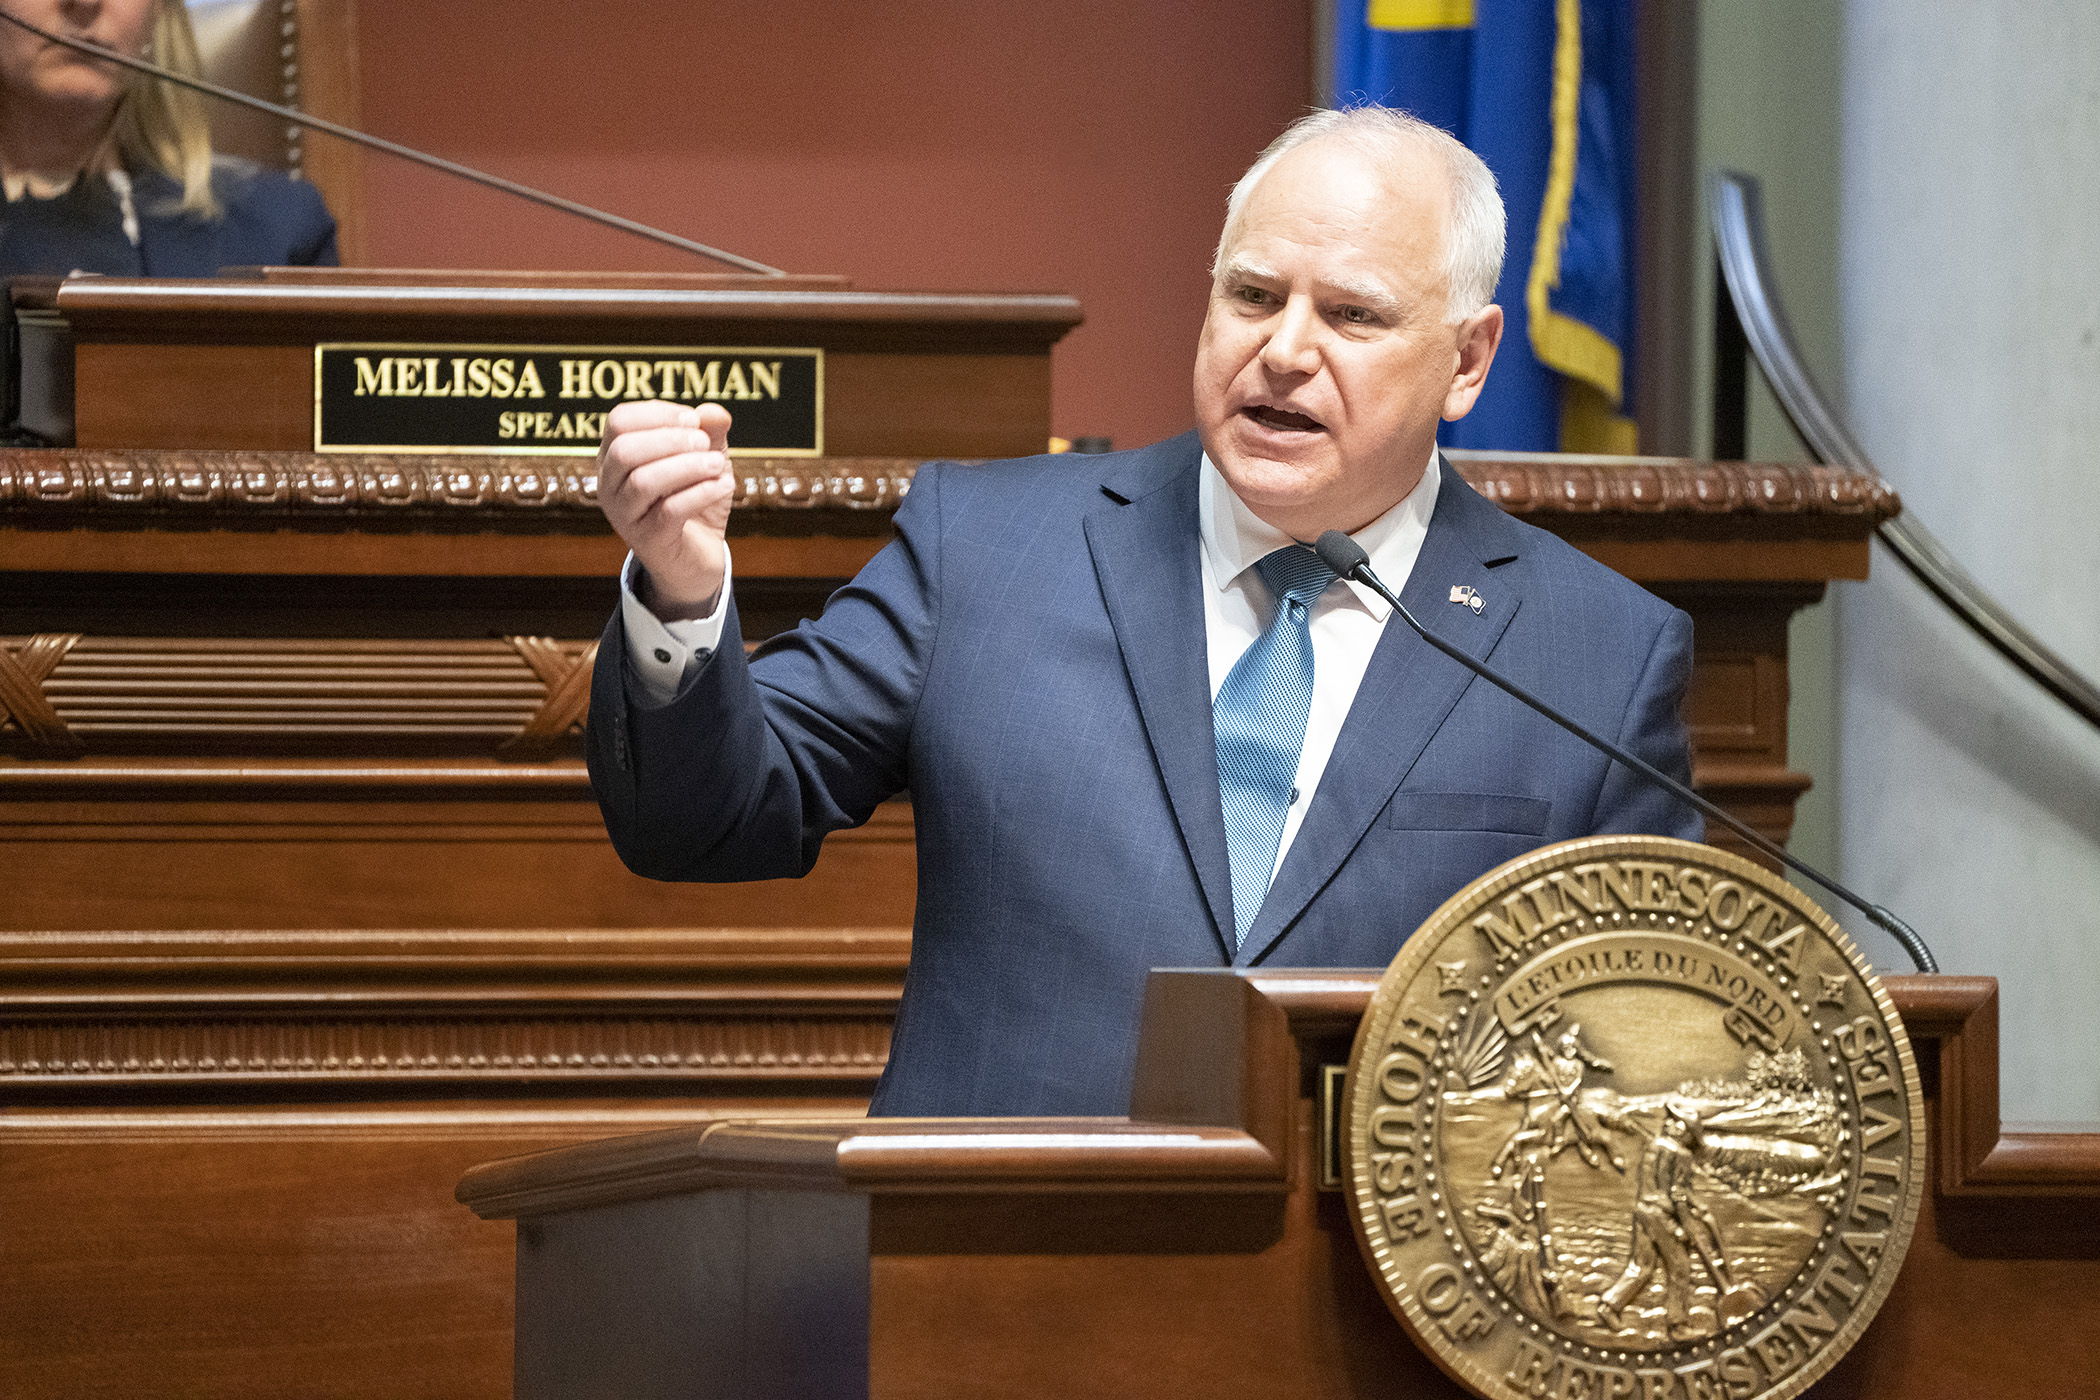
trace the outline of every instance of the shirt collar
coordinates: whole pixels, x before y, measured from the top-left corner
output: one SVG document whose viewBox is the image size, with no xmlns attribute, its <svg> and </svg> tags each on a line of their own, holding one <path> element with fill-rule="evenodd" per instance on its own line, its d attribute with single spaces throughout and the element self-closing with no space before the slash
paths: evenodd
<svg viewBox="0 0 2100 1400">
<path fill-rule="evenodd" d="M 1231 587 L 1262 558 L 1275 550 L 1298 542 L 1259 517 L 1237 497 L 1207 454 L 1203 455 L 1199 510 L 1201 540 L 1214 586 L 1221 592 Z M 1421 548 L 1440 488 L 1439 455 L 1434 449 L 1419 482 L 1407 496 L 1371 523 L 1350 535 L 1366 551 L 1373 571 L 1397 593 L 1403 588 Z M 1348 579 L 1348 593 L 1380 623 L 1392 611 L 1386 601 L 1364 585 Z"/>
</svg>

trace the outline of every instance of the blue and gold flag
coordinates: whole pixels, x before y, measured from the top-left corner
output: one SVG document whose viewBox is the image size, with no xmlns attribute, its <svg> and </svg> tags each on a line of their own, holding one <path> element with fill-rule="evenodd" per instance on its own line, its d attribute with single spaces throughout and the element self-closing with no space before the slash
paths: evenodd
<svg viewBox="0 0 2100 1400">
<path fill-rule="evenodd" d="M 1632 0 L 1338 0 L 1334 78 L 1336 105 L 1380 104 L 1401 108 L 1452 132 L 1482 157 L 1497 176 L 1509 216 L 1508 253 L 1497 295 L 1508 327 L 1487 387 L 1470 416 L 1441 430 L 1447 446 L 1512 450 L 1635 451 L 1628 368 L 1633 324 L 1634 113 Z"/>
</svg>

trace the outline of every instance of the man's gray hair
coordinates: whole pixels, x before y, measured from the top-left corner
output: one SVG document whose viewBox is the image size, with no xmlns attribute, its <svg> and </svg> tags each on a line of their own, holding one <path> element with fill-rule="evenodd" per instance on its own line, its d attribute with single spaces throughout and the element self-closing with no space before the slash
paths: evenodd
<svg viewBox="0 0 2100 1400">
<path fill-rule="evenodd" d="M 1505 211 L 1493 173 L 1477 155 L 1444 130 L 1397 109 L 1374 106 L 1319 110 L 1296 121 L 1268 146 L 1233 188 L 1212 269 L 1215 278 L 1239 231 L 1250 194 L 1263 176 L 1287 153 L 1313 141 L 1331 137 L 1346 141 L 1375 160 L 1391 161 L 1402 148 L 1427 149 L 1442 160 L 1449 178 L 1452 217 L 1446 232 L 1446 268 L 1450 317 L 1458 322 L 1492 302 L 1500 276 L 1506 241 Z"/>
</svg>

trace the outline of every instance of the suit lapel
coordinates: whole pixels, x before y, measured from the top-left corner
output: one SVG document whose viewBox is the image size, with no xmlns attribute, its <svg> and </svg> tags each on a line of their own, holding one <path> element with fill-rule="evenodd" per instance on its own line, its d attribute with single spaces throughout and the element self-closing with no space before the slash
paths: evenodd
<svg viewBox="0 0 2100 1400">
<path fill-rule="evenodd" d="M 1306 815 L 1237 961 L 1246 965 L 1265 958 L 1349 857 L 1474 678 L 1471 672 L 1429 646 L 1396 614 L 1389 618 Z M 1519 554 L 1518 534 L 1502 511 L 1479 496 L 1445 462 L 1437 506 L 1417 561 L 1399 596 L 1421 623 L 1479 660 L 1491 654 L 1520 606 L 1514 571 L 1490 572 Z M 1453 585 L 1470 585 L 1489 601 L 1479 614 L 1449 605 Z"/>
<path fill-rule="evenodd" d="M 1085 532 L 1105 604 L 1167 794 L 1206 899 L 1221 949 L 1229 951 L 1233 925 L 1229 860 L 1221 808 L 1211 711 L 1198 517 L 1199 451 L 1193 433 L 1138 455 L 1103 485 L 1110 498 L 1085 521 Z"/>
</svg>

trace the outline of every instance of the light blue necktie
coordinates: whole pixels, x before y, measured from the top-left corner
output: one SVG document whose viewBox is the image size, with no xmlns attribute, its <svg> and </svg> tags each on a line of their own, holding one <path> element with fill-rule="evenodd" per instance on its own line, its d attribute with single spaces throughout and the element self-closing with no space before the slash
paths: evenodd
<svg viewBox="0 0 2100 1400">
<path fill-rule="evenodd" d="M 1314 688 L 1314 657 L 1309 629 L 1310 606 L 1337 577 L 1309 547 L 1293 545 L 1267 555 L 1254 566 L 1277 599 L 1277 610 L 1268 628 L 1235 663 L 1214 701 L 1214 725 L 1224 823 L 1227 836 L 1235 922 L 1235 948 L 1245 940 L 1266 897 L 1293 791 Z"/>
</svg>

